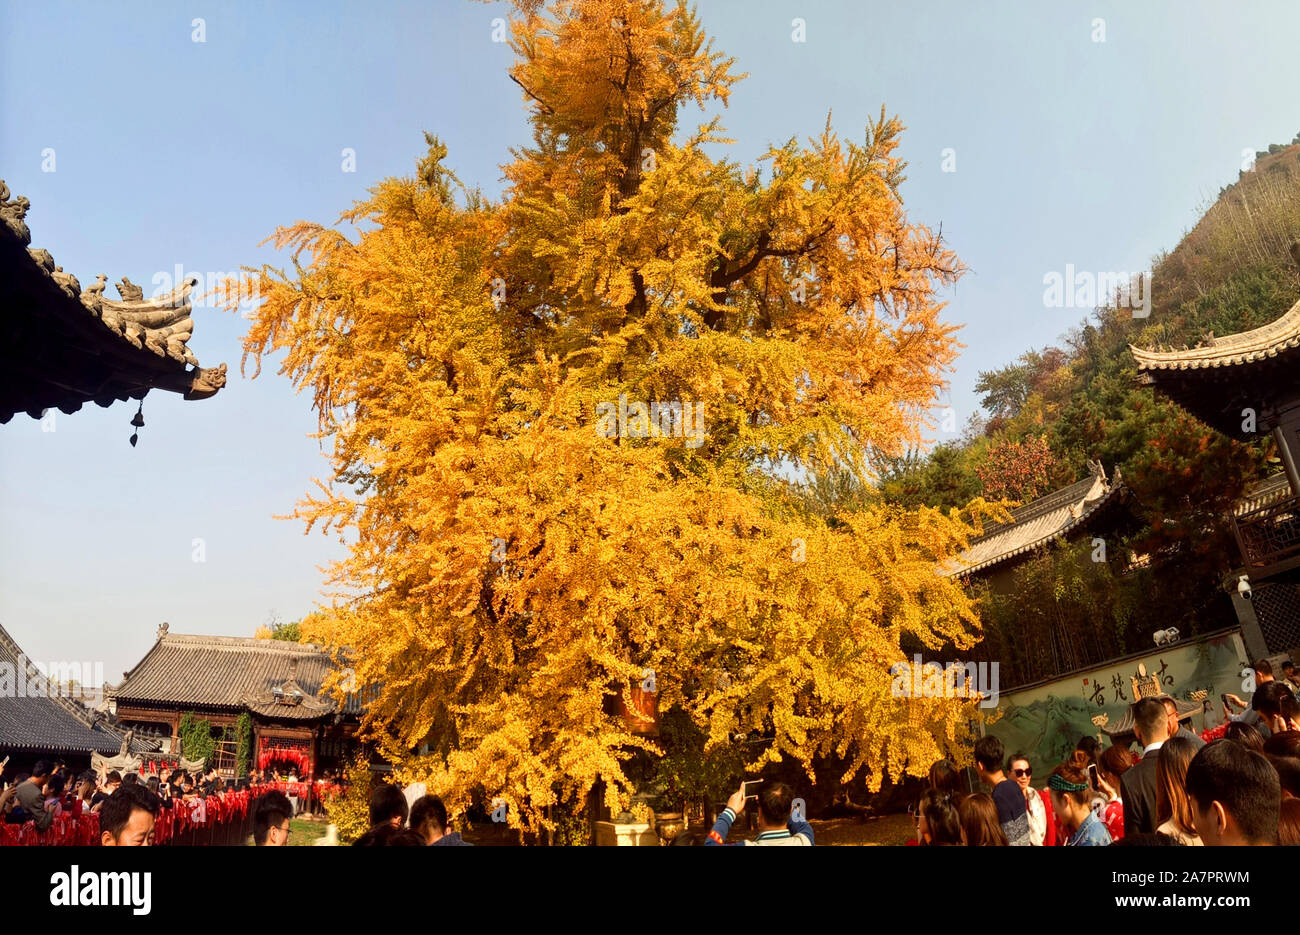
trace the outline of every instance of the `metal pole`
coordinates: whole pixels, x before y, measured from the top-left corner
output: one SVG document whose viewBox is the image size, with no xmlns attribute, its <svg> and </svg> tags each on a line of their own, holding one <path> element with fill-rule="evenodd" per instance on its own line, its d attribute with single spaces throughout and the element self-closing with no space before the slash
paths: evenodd
<svg viewBox="0 0 1300 935">
<path fill-rule="evenodd" d="M 1279 450 L 1293 495 L 1300 497 L 1300 472 L 1297 468 L 1297 464 L 1288 436 L 1294 436 L 1297 423 L 1292 421 L 1277 425 L 1273 430 L 1273 436 Z"/>
</svg>

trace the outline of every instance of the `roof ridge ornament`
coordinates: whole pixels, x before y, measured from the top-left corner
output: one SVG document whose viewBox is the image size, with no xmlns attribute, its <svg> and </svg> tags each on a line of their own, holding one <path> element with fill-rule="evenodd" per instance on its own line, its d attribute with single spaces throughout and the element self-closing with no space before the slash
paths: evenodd
<svg viewBox="0 0 1300 935">
<path fill-rule="evenodd" d="M 139 399 L 148 388 L 166 389 L 190 400 L 208 398 L 226 386 L 227 365 L 203 369 L 188 344 L 194 329 L 190 296 L 201 280 L 192 274 L 167 293 L 147 299 L 144 288 L 124 276 L 117 285 L 118 299 L 107 298 L 108 276 L 100 273 L 84 290 L 76 277 L 56 264 L 48 250 L 31 248 L 31 232 L 24 220 L 31 205 L 26 197 L 13 198 L 7 184 L 0 179 L 0 272 L 20 294 L 29 294 L 32 300 L 22 305 L 10 330 L 15 337 L 6 359 L 47 358 L 68 372 L 20 382 L 0 393 L 0 424 L 23 410 L 36 418 L 55 408 L 70 414 L 92 401 L 105 408 L 115 400 Z M 79 349 L 74 352 L 64 348 L 71 340 Z"/>
<path fill-rule="evenodd" d="M 30 246 L 31 240 L 30 230 L 24 220 L 30 205 L 29 199 L 22 195 L 11 202 L 11 193 L 4 180 L 0 178 L 0 219 L 22 242 L 24 246 Z"/>
</svg>

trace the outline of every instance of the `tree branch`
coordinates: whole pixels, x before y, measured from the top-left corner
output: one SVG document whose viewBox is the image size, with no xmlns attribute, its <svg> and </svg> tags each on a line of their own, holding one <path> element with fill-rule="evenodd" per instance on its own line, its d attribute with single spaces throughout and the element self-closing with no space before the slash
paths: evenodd
<svg viewBox="0 0 1300 935">
<path fill-rule="evenodd" d="M 545 102 L 524 85 L 515 75 L 511 74 L 510 79 L 520 87 L 526 96 L 536 102 L 540 106 L 544 113 L 550 114 L 554 114 L 553 108 Z"/>
</svg>

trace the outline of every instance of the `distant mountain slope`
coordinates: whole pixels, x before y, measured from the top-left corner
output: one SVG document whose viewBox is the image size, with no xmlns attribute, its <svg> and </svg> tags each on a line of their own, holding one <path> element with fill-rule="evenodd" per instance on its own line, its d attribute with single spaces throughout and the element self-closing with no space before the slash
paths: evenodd
<svg viewBox="0 0 1300 935">
<path fill-rule="evenodd" d="M 1128 308 L 1102 307 L 1061 338 L 1061 346 L 1028 351 L 1003 368 L 981 374 L 977 385 L 988 418 L 969 426 L 963 440 L 911 458 L 881 459 L 881 496 L 906 505 L 961 506 L 977 494 L 1026 501 L 1084 477 L 1089 460 L 1100 460 L 1109 472 L 1118 467 L 1135 494 L 1140 528 L 1121 542 L 1109 543 L 1106 576 L 1078 575 L 1088 550 L 1062 550 L 1025 568 L 1014 596 L 987 600 L 983 614 L 986 626 L 1026 626 L 1040 613 L 1068 629 L 1077 617 L 1080 639 L 1106 622 L 1124 634 L 1132 621 L 1142 621 L 1142 640 L 1159 621 L 1192 632 L 1203 622 L 1230 623 L 1221 581 L 1239 559 L 1227 519 L 1230 504 L 1252 483 L 1278 467 L 1271 441 L 1242 442 L 1215 432 L 1137 382 L 1129 345 L 1179 347 L 1255 327 L 1278 317 L 1300 297 L 1300 274 L 1291 250 L 1300 233 L 1300 137 L 1259 154 L 1254 167 L 1225 188 L 1173 250 L 1154 259 L 1151 315 L 1135 319 Z"/>
</svg>

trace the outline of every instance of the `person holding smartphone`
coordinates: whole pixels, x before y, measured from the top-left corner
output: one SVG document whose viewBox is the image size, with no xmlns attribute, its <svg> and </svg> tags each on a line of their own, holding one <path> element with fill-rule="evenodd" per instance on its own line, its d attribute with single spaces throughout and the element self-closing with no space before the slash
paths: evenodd
<svg viewBox="0 0 1300 935">
<path fill-rule="evenodd" d="M 79 775 L 75 790 L 76 799 L 78 803 L 77 814 L 90 811 L 93 797 L 97 789 L 97 778 L 94 770 L 86 770 Z"/>
<path fill-rule="evenodd" d="M 1108 846 L 1112 839 L 1096 812 L 1090 808 L 1091 790 L 1087 775 L 1088 755 L 1084 750 L 1075 750 L 1067 762 L 1056 767 L 1049 777 L 1048 784 L 1055 812 L 1061 819 L 1067 836 L 1065 846 Z"/>
<path fill-rule="evenodd" d="M 0 792 L 0 820 L 10 812 L 14 804 L 17 788 L 14 783 L 6 782 L 2 792 Z"/>
<path fill-rule="evenodd" d="M 814 832 L 800 809 L 797 813 L 793 808 L 795 800 L 790 788 L 782 782 L 766 783 L 759 787 L 756 795 L 747 795 L 750 784 L 742 782 L 738 790 L 732 794 L 705 842 L 705 846 L 814 846 Z M 737 816 L 744 810 L 747 798 L 756 798 L 758 803 L 759 836 L 752 841 L 743 841 L 727 844 L 726 838 Z"/>
</svg>

